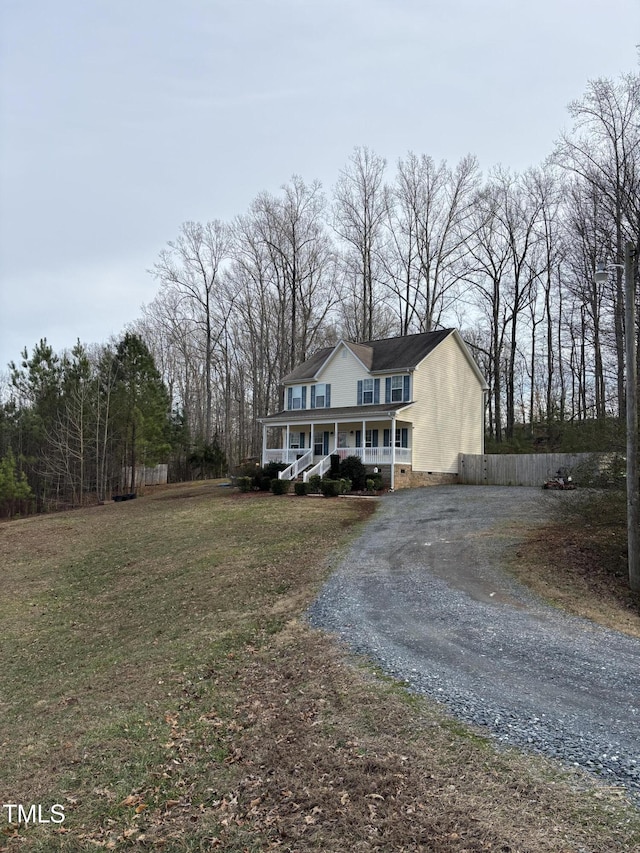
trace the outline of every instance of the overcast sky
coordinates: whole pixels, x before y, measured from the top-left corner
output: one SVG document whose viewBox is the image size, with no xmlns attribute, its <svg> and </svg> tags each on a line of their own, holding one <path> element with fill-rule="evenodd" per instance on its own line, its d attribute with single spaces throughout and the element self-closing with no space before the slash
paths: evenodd
<svg viewBox="0 0 640 853">
<path fill-rule="evenodd" d="M 638 71 L 640 1 L 629 0 L 197 0 L 0 0 L 0 371 L 43 336 L 59 351 L 76 341 L 103 342 L 139 316 L 141 304 L 152 300 L 158 287 L 147 271 L 185 220 L 233 219 L 262 190 L 275 191 L 295 173 L 307 180 L 320 179 L 328 193 L 356 145 L 365 145 L 389 161 L 389 178 L 398 158 L 410 150 L 453 162 L 469 152 L 477 155 L 484 172 L 499 163 L 518 171 L 541 163 L 568 120 L 566 105 L 583 94 L 588 80 Z"/>
</svg>

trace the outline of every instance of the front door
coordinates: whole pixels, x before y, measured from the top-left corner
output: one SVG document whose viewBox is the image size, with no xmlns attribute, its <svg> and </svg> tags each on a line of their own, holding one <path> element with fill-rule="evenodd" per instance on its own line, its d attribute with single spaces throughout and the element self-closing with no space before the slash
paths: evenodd
<svg viewBox="0 0 640 853">
<path fill-rule="evenodd" d="M 329 453 L 329 440 L 330 434 L 327 430 L 322 433 L 314 433 L 314 455 L 319 456 L 327 456 Z"/>
</svg>

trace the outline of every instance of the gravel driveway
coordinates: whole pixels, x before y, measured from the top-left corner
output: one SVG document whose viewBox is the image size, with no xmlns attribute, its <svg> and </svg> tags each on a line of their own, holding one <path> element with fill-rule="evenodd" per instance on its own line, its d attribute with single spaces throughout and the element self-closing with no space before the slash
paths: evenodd
<svg viewBox="0 0 640 853">
<path fill-rule="evenodd" d="M 499 569 L 503 555 L 518 544 L 517 523 L 534 524 L 556 515 L 563 501 L 574 499 L 574 493 L 546 493 L 539 489 L 501 487 L 445 486 L 398 492 L 383 499 L 381 507 L 344 558 L 309 611 L 310 623 L 337 633 L 355 651 L 366 654 L 390 674 L 445 704 L 454 715 L 468 722 L 487 727 L 500 741 L 546 754 L 596 773 L 610 784 L 624 786 L 640 802 L 640 641 L 564 614 L 548 606 Z"/>
</svg>

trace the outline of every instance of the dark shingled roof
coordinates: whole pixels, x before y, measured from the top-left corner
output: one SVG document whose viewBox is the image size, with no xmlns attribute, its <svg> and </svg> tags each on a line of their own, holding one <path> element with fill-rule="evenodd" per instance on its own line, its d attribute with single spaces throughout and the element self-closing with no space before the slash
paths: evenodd
<svg viewBox="0 0 640 853">
<path fill-rule="evenodd" d="M 437 331 L 358 343 L 344 342 L 347 346 L 364 364 L 373 373 L 413 369 L 438 345 L 454 330 L 444 329 Z M 336 347 L 327 347 L 318 351 L 281 380 L 285 384 L 289 384 L 312 379 Z"/>
</svg>

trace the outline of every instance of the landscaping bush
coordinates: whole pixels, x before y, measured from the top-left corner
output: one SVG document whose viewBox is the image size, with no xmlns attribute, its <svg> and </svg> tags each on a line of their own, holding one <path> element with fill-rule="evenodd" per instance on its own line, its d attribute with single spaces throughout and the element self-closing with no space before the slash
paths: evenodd
<svg viewBox="0 0 640 853">
<path fill-rule="evenodd" d="M 340 470 L 341 461 L 340 463 L 340 456 L 337 454 L 332 454 L 330 457 L 330 469 L 328 474 L 328 478 L 336 480 L 340 478 L 341 475 Z"/>
<path fill-rule="evenodd" d="M 271 481 L 271 490 L 274 495 L 282 495 L 286 494 L 290 491 L 291 481 L 286 479 L 280 479 L 276 478 Z"/>
<path fill-rule="evenodd" d="M 352 489 L 352 481 L 347 478 L 341 478 L 339 482 L 341 486 L 341 494 L 348 494 Z"/>
<path fill-rule="evenodd" d="M 367 474 L 365 465 L 361 461 L 360 457 L 356 456 L 350 456 L 341 461 L 339 468 L 339 477 L 345 478 L 351 480 L 353 489 L 358 491 L 365 489 L 365 482 Z"/>
<path fill-rule="evenodd" d="M 300 481 L 296 481 L 294 485 L 294 490 L 296 495 L 301 496 L 305 496 L 308 492 L 308 483 Z"/>
<path fill-rule="evenodd" d="M 375 482 L 372 478 L 367 478 L 366 481 L 366 487 L 367 491 L 374 491 L 375 489 Z"/>
<path fill-rule="evenodd" d="M 618 490 L 622 491 L 626 490 L 626 457 L 620 453 L 611 453 L 600 457 L 595 455 L 582 462 L 578 463 L 571 471 L 572 479 L 578 486 L 599 489 Z"/>
<path fill-rule="evenodd" d="M 269 491 L 273 479 L 277 478 L 279 472 L 288 467 L 286 463 L 276 462 L 271 462 L 263 467 L 254 469 L 253 474 L 253 487 L 262 491 Z"/>
<path fill-rule="evenodd" d="M 314 494 L 319 494 L 321 491 L 321 486 L 322 478 L 319 474 L 310 476 L 308 481 L 309 493 Z"/>
<path fill-rule="evenodd" d="M 325 497 L 337 497 L 341 492 L 341 481 L 325 478 L 320 481 L 320 490 Z"/>
<path fill-rule="evenodd" d="M 241 492 L 248 492 L 252 490 L 253 486 L 253 478 L 248 476 L 238 477 L 237 482 L 238 487 Z"/>
<path fill-rule="evenodd" d="M 282 471 L 289 466 L 287 463 L 279 462 L 270 462 L 261 469 L 261 473 L 263 476 L 267 476 L 272 479 L 277 477 L 278 473 Z"/>
</svg>

